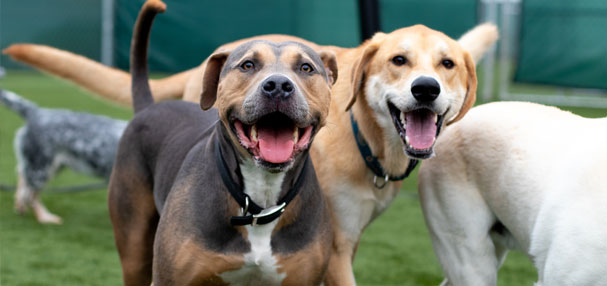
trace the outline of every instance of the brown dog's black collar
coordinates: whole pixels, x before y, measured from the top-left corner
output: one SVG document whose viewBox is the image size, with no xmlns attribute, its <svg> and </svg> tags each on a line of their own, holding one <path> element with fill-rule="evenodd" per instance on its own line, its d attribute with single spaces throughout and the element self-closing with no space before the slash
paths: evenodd
<svg viewBox="0 0 607 286">
<path fill-rule="evenodd" d="M 303 183 L 307 171 L 307 167 L 309 156 L 306 156 L 302 170 L 294 185 L 289 189 L 285 196 L 278 200 L 276 206 L 264 209 L 254 202 L 243 190 L 243 186 L 234 181 L 229 173 L 228 168 L 221 152 L 221 148 L 217 139 L 215 142 L 215 157 L 217 166 L 221 177 L 224 184 L 232 196 L 242 208 L 243 216 L 232 216 L 230 220 L 231 225 L 237 226 L 248 225 L 261 225 L 269 223 L 280 217 L 286 207 L 298 193 Z"/>
</svg>

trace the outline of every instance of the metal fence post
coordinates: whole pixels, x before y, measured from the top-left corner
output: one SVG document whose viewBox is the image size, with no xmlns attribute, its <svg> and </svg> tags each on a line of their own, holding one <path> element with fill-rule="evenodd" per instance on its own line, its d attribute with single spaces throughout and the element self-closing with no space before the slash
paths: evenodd
<svg viewBox="0 0 607 286">
<path fill-rule="evenodd" d="M 102 0 L 101 5 L 102 5 L 101 14 L 102 12 L 101 19 L 102 23 L 101 24 L 102 29 L 101 34 L 101 62 L 108 66 L 113 66 L 114 62 L 114 32 L 114 0 Z"/>
<path fill-rule="evenodd" d="M 483 88 L 481 98 L 483 102 L 487 102 L 491 101 L 495 99 L 494 94 L 494 83 L 495 65 L 496 49 L 494 44 L 488 52 L 487 55 L 483 61 Z M 497 25 L 498 19 L 497 20 L 498 9 L 497 0 L 483 0 L 479 2 L 481 2 L 483 14 L 482 19 L 483 22 L 489 22 L 493 23 Z"/>
</svg>

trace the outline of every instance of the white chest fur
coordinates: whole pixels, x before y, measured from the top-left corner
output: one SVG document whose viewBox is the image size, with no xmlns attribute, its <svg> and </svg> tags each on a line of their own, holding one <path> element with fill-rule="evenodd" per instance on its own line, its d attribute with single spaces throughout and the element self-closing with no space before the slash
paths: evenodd
<svg viewBox="0 0 607 286">
<path fill-rule="evenodd" d="M 224 281 L 233 285 L 245 285 L 249 286 L 266 285 L 280 285 L 281 281 L 286 277 L 286 273 L 278 273 L 277 259 L 272 255 L 271 242 L 271 235 L 278 221 L 278 219 L 268 224 L 252 226 L 245 226 L 248 235 L 247 238 L 252 250 L 244 255 L 244 264 L 240 269 L 223 273 L 220 276 Z M 244 162 L 240 167 L 244 180 L 245 192 L 250 196 L 252 200 L 263 208 L 267 208 L 275 205 L 281 190 L 281 186 L 285 175 L 283 172 L 279 173 L 269 173 L 255 166 L 255 164 L 249 160 Z"/>
</svg>

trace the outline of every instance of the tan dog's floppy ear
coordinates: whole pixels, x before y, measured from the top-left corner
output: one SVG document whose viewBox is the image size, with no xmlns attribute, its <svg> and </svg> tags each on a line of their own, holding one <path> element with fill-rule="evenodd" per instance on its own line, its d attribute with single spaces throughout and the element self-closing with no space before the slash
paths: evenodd
<svg viewBox="0 0 607 286">
<path fill-rule="evenodd" d="M 338 76 L 338 71 L 335 52 L 331 51 L 320 51 L 318 54 L 323 62 L 328 78 L 328 80 L 331 86 L 334 85 L 337 80 Z"/>
<path fill-rule="evenodd" d="M 358 60 L 353 66 L 351 78 L 351 85 L 353 89 L 350 100 L 346 108 L 346 112 L 350 109 L 355 102 L 357 96 L 360 91 L 362 84 L 364 74 L 364 70 L 366 66 L 376 53 L 379 48 L 379 44 L 369 44 L 363 51 L 362 55 Z M 371 41 L 376 38 L 375 36 Z"/>
<path fill-rule="evenodd" d="M 207 110 L 212 107 L 216 100 L 219 80 L 222 68 L 230 53 L 230 51 L 219 51 L 210 56 L 206 64 L 203 74 L 202 92 L 201 94 L 200 105 L 203 110 Z"/>
<path fill-rule="evenodd" d="M 460 110 L 456 117 L 447 123 L 447 126 L 461 119 L 470 109 L 474 104 L 476 99 L 477 81 L 476 71 L 475 64 L 474 60 L 468 52 L 464 52 L 465 65 L 466 67 L 468 77 L 467 82 L 467 92 L 464 101 Z"/>
</svg>

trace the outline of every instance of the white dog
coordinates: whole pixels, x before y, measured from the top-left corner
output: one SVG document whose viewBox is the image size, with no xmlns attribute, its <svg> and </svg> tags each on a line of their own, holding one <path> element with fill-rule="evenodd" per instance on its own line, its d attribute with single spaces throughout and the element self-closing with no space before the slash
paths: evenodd
<svg viewBox="0 0 607 286">
<path fill-rule="evenodd" d="M 474 108 L 461 121 L 446 129 L 435 146 L 436 157 L 424 162 L 420 170 L 420 198 L 435 250 L 447 278 L 442 285 L 496 285 L 498 269 L 510 249 L 523 251 L 531 258 L 538 270 L 538 285 L 607 285 L 607 118 L 588 119 L 554 108 L 531 103 L 503 102 L 488 104 Z"/>
</svg>

